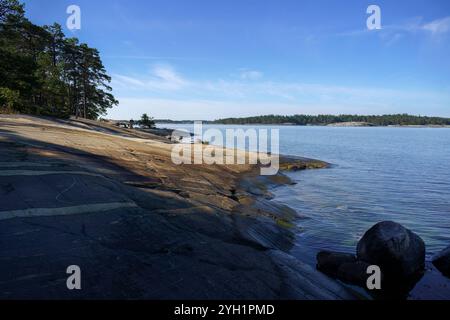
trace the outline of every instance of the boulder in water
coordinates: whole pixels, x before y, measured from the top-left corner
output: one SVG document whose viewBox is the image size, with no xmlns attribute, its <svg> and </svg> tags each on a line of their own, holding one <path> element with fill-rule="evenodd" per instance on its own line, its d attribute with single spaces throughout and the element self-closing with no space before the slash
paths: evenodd
<svg viewBox="0 0 450 320">
<path fill-rule="evenodd" d="M 317 256 L 317 269 L 330 276 L 350 284 L 358 285 L 368 290 L 366 282 L 369 278 L 368 267 L 372 265 L 379 266 L 381 273 L 381 290 L 369 290 L 375 298 L 386 299 L 405 299 L 408 293 L 414 286 L 423 274 L 425 263 L 425 244 L 419 236 L 395 222 L 385 221 L 375 225 L 366 232 L 357 245 L 357 255 L 326 251 L 319 252 Z M 447 252 L 438 262 L 449 267 L 450 247 Z"/>
<path fill-rule="evenodd" d="M 397 223 L 389 221 L 384 221 L 375 225 L 367 231 L 357 245 L 357 259 L 380 267 L 383 274 L 386 278 L 397 281 L 401 279 L 410 279 L 423 273 L 425 262 L 425 245 L 422 239 L 417 235 L 408 229 Z"/>
</svg>

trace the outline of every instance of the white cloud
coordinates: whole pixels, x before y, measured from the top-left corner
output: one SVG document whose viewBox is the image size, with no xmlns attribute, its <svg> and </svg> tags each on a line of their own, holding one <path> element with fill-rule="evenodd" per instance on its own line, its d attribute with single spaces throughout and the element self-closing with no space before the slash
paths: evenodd
<svg viewBox="0 0 450 320">
<path fill-rule="evenodd" d="M 166 65 L 156 65 L 147 79 L 132 77 L 125 75 L 113 75 L 113 85 L 115 89 L 126 89 L 119 94 L 120 107 L 112 109 L 109 116 L 115 118 L 123 118 L 136 117 L 141 113 L 147 112 L 158 118 L 189 119 L 211 119 L 223 117 L 255 115 L 273 113 L 283 114 L 302 113 L 360 113 L 369 114 L 403 112 L 411 112 L 416 109 L 422 111 L 425 105 L 428 111 L 440 110 L 450 102 L 450 93 L 408 89 L 403 90 L 378 87 L 359 87 L 295 82 L 249 81 L 245 79 L 235 80 L 216 80 L 202 81 L 186 78 L 176 72 L 174 68 Z M 134 96 L 140 98 L 130 98 Z"/>
<path fill-rule="evenodd" d="M 450 32 L 450 16 L 448 17 L 440 18 L 427 23 L 423 22 L 423 17 L 416 17 L 401 24 L 391 25 L 383 25 L 382 29 L 374 31 L 366 29 L 354 30 L 335 34 L 338 36 L 350 37 L 359 36 L 365 36 L 375 34 L 377 34 L 390 45 L 401 38 L 402 34 L 411 34 L 424 33 L 434 35 L 442 35 Z"/>
<path fill-rule="evenodd" d="M 145 83 L 143 81 L 139 80 L 138 79 L 123 75 L 114 74 L 113 77 L 113 79 L 116 84 L 122 85 L 126 84 L 135 86 L 140 87 L 145 87 Z"/>
<path fill-rule="evenodd" d="M 240 78 L 244 80 L 257 80 L 262 78 L 263 77 L 263 73 L 259 71 L 253 70 L 243 70 L 240 74 Z"/>
<path fill-rule="evenodd" d="M 332 96 L 346 98 L 366 98 L 368 99 L 378 97 L 401 97 L 406 95 L 396 90 L 380 88 L 367 88 L 349 87 L 334 85 L 325 85 L 309 83 L 293 82 L 278 82 L 266 81 L 252 82 L 246 81 L 248 78 L 240 80 L 223 80 L 223 79 L 204 81 L 189 80 L 176 73 L 172 67 L 158 65 L 153 68 L 152 76 L 148 79 L 142 79 L 125 75 L 119 75 L 117 74 L 113 76 L 113 84 L 132 91 L 152 92 L 162 93 L 166 92 L 170 93 L 177 92 L 186 95 L 192 94 L 203 95 L 211 94 L 217 96 L 232 98 L 243 98 L 266 97 L 279 98 L 287 100 L 298 100 L 306 97 L 316 99 Z"/>
<path fill-rule="evenodd" d="M 303 104 L 280 102 L 252 102 L 239 100 L 231 101 L 221 101 L 201 99 L 195 100 L 185 100 L 150 98 L 140 98 L 118 97 L 120 104 L 118 107 L 111 109 L 108 113 L 107 118 L 116 119 L 138 119 L 143 113 L 147 113 L 158 119 L 189 120 L 212 120 L 220 118 L 233 117 L 241 117 L 261 115 L 274 113 L 279 114 L 297 114 L 301 113 L 312 114 L 318 114 L 333 113 L 337 107 L 344 112 L 353 113 L 357 113 L 357 111 L 373 113 L 375 108 L 367 105 L 365 110 L 359 104 L 358 106 L 329 104 Z"/>
<path fill-rule="evenodd" d="M 232 101 L 222 101 L 203 99 L 174 99 L 117 97 L 121 104 L 117 107 L 109 110 L 107 117 L 114 119 L 138 119 L 143 113 L 147 113 L 158 119 L 189 120 L 211 120 L 230 117 L 242 117 L 272 114 L 283 114 L 287 115 L 298 114 L 334 114 L 338 113 L 345 114 L 377 114 L 400 113 L 418 113 L 408 104 L 399 103 L 395 101 L 391 102 L 366 100 L 362 102 L 358 100 L 337 100 L 333 98 L 314 102 L 252 102 L 239 99 Z M 431 103 L 427 105 L 428 114 L 442 114 L 441 106 Z"/>
<path fill-rule="evenodd" d="M 441 34 L 446 33 L 450 31 L 450 16 L 444 18 L 435 20 L 422 26 L 423 29 L 429 31 L 433 34 Z"/>
<path fill-rule="evenodd" d="M 178 75 L 172 67 L 167 65 L 157 65 L 153 68 L 153 72 L 156 77 L 164 83 L 169 85 L 173 88 L 179 88 L 183 87 L 186 83 L 186 81 L 179 75 Z"/>
<path fill-rule="evenodd" d="M 138 79 L 140 78 L 125 75 L 115 74 L 113 75 L 112 80 L 113 86 L 117 86 L 121 88 L 124 88 L 132 90 L 136 90 L 143 89 L 153 91 L 158 91 L 162 90 L 167 91 L 172 91 L 179 90 L 189 85 L 189 83 L 184 79 L 169 65 L 154 65 L 152 69 L 152 73 L 148 79 Z"/>
</svg>

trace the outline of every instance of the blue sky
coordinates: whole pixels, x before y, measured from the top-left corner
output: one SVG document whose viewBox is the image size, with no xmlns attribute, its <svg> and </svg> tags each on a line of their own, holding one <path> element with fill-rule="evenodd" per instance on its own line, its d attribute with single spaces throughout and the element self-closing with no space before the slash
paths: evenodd
<svg viewBox="0 0 450 320">
<path fill-rule="evenodd" d="M 267 114 L 340 114 L 344 113 L 363 114 L 405 113 L 425 115 L 450 116 L 450 0 L 414 0 L 366 1 L 362 0 L 268 1 L 210 1 L 160 1 L 116 0 L 104 1 L 70 0 L 26 0 L 27 16 L 37 24 L 61 23 L 67 36 L 74 36 L 100 50 L 105 65 L 112 78 L 113 93 L 121 104 L 109 112 L 108 117 L 118 119 L 138 118 L 144 112 L 157 118 L 184 119 L 209 119 Z M 71 31 L 66 28 L 66 7 L 76 3 L 81 9 L 81 30 Z M 367 30 L 367 8 L 371 3 L 381 7 L 381 30 Z"/>
</svg>

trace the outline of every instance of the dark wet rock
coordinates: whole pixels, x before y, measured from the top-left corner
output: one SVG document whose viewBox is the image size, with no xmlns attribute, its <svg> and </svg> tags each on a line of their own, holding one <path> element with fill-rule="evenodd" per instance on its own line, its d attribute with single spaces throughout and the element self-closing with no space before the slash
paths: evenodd
<svg viewBox="0 0 450 320">
<path fill-rule="evenodd" d="M 278 262 L 278 266 L 283 273 L 284 274 L 289 275 L 289 281 L 285 281 L 283 284 L 283 289 L 286 293 L 286 298 L 291 299 L 310 299 L 313 297 L 317 297 L 321 300 L 325 300 L 330 299 L 334 300 L 339 299 L 352 300 L 356 298 L 360 299 L 362 297 L 353 291 L 337 282 L 330 279 L 313 268 L 288 254 L 278 250 L 269 250 L 269 254 L 271 255 L 273 260 Z M 303 285 L 298 285 L 299 282 Z"/>
<path fill-rule="evenodd" d="M 448 300 L 450 296 L 450 277 L 445 277 L 437 268 L 433 266 L 432 262 L 427 261 L 425 267 L 426 271 L 424 275 L 409 293 L 408 296 L 408 300 Z"/>
<path fill-rule="evenodd" d="M 320 251 L 317 255 L 317 269 L 322 272 L 333 277 L 337 277 L 339 269 L 343 263 L 356 263 L 356 256 L 352 254 L 348 254 L 328 251 Z"/>
<path fill-rule="evenodd" d="M 443 250 L 433 257 L 432 263 L 441 273 L 448 277 L 450 277 L 450 246 L 449 246 Z"/>
<path fill-rule="evenodd" d="M 422 239 L 416 234 L 397 223 L 389 221 L 384 221 L 375 225 L 367 231 L 357 245 L 357 259 L 364 261 L 372 265 L 376 265 L 380 267 L 385 277 L 396 281 L 400 281 L 400 279 L 410 279 L 419 275 L 423 272 L 425 263 L 425 245 Z"/>
<path fill-rule="evenodd" d="M 368 263 L 357 260 L 355 255 L 351 254 L 327 251 L 320 251 L 317 256 L 317 269 L 331 277 L 336 278 L 350 284 L 365 286 L 368 277 L 367 273 Z"/>
<path fill-rule="evenodd" d="M 351 284 L 366 288 L 367 284 L 367 280 L 370 275 L 367 273 L 368 267 L 371 265 L 363 261 L 357 260 L 356 262 L 344 263 L 339 267 L 338 272 L 338 278 L 344 282 Z"/>
</svg>

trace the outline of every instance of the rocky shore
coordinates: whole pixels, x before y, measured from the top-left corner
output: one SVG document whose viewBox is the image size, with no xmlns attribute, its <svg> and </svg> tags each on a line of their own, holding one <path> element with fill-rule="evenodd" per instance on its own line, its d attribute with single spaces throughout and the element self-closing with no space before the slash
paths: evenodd
<svg viewBox="0 0 450 320">
<path fill-rule="evenodd" d="M 133 299 L 356 299 L 361 297 L 355 291 L 289 255 L 294 238 L 296 211 L 270 201 L 270 184 L 292 184 L 286 176 L 260 177 L 252 165 L 174 165 L 170 160 L 171 141 L 160 135 L 115 127 L 105 123 L 72 119 L 66 121 L 23 116 L 0 116 L 0 298 L 67 299 L 77 298 L 88 299 L 118 298 Z M 322 162 L 299 158 L 284 158 L 281 165 L 283 169 L 299 170 L 327 166 Z M 82 273 L 82 290 L 68 290 L 66 286 L 66 268 L 71 265 L 78 265 Z"/>
<path fill-rule="evenodd" d="M 449 276 L 450 252 L 448 248 L 435 256 L 432 264 L 424 259 L 424 242 L 413 232 L 394 222 L 382 222 L 367 231 L 358 244 L 355 254 L 322 251 L 317 254 L 317 269 L 290 255 L 296 237 L 299 215 L 295 210 L 272 200 L 271 188 L 294 183 L 282 171 L 326 168 L 328 164 L 321 161 L 297 157 L 280 157 L 280 174 L 261 177 L 258 165 L 173 165 L 169 153 L 174 142 L 169 140 L 170 130 L 141 131 L 120 128 L 101 122 L 75 119 L 61 120 L 23 116 L 0 116 L 0 299 L 7 299 L 107 299 L 333 299 L 448 299 L 449 280 L 445 280 L 442 275 Z M 71 265 L 78 265 L 82 271 L 82 291 L 69 291 L 66 286 L 66 268 Z M 373 264 L 382 269 L 382 290 L 367 291 L 368 268 Z"/>
</svg>

